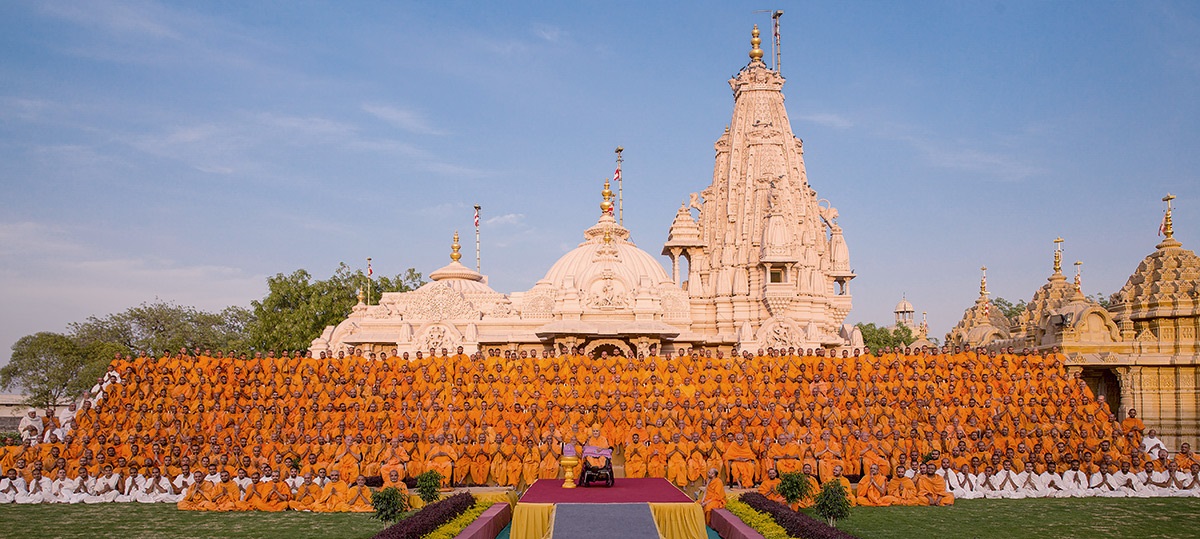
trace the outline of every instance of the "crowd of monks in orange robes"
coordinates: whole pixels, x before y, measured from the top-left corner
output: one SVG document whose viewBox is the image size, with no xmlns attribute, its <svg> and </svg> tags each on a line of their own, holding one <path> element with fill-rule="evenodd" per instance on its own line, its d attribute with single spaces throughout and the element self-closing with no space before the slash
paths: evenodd
<svg viewBox="0 0 1200 539">
<path fill-rule="evenodd" d="M 680 486 L 703 486 L 711 469 L 724 484 L 769 491 L 780 474 L 804 470 L 817 481 L 842 480 L 854 501 L 874 505 L 953 502 L 937 475 L 902 472 L 942 458 L 973 473 L 1009 460 L 1020 468 L 1079 460 L 1089 467 L 1138 459 L 1142 425 L 1122 425 L 1079 377 L 1068 377 L 1062 356 L 943 348 L 929 350 L 827 354 L 822 350 L 772 349 L 730 357 L 707 351 L 636 358 L 565 353 L 519 354 L 490 350 L 470 356 L 443 350 L 413 357 L 382 354 L 256 354 L 252 357 L 200 352 L 115 358 L 94 403 L 86 401 L 76 414 L 71 434 L 59 442 L 5 448 L 0 465 L 6 469 L 20 461 L 20 476 L 32 471 L 103 474 L 107 466 L 141 475 L 154 467 L 179 485 L 180 508 L 224 510 L 364 510 L 370 495 L 361 478 L 380 475 L 391 485 L 431 469 L 442 473 L 447 485 L 501 485 L 525 488 L 538 478 L 558 478 L 563 445 L 581 447 L 593 438 L 612 443 L 628 477 L 663 477 Z M 862 478 L 852 491 L 847 476 Z"/>
</svg>

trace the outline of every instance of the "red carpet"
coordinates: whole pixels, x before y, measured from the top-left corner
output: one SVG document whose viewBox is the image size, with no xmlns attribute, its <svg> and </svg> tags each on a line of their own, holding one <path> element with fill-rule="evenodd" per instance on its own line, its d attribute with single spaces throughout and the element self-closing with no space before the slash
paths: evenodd
<svg viewBox="0 0 1200 539">
<path fill-rule="evenodd" d="M 603 486 L 579 487 L 572 489 L 562 488 L 563 480 L 537 480 L 518 501 L 526 503 L 686 503 L 694 501 L 665 479 L 659 478 L 617 478 L 613 487 L 609 488 Z"/>
</svg>

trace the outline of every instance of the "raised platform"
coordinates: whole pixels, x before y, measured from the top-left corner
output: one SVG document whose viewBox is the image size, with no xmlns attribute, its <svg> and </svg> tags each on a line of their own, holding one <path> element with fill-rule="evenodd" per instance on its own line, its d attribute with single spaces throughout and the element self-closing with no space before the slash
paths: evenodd
<svg viewBox="0 0 1200 539">
<path fill-rule="evenodd" d="M 590 487 L 562 488 L 563 480 L 538 480 L 519 498 L 519 503 L 586 503 L 590 504 L 605 503 L 689 503 L 694 501 L 671 483 L 661 478 L 617 478 L 613 487 L 595 486 Z"/>
<path fill-rule="evenodd" d="M 634 479 L 618 478 L 613 487 L 578 487 L 571 489 L 562 488 L 563 480 L 538 480 L 520 498 L 514 510 L 511 532 L 512 539 L 541 539 L 552 533 L 563 536 L 590 538 L 613 537 L 683 539 L 705 539 L 707 534 L 702 507 L 665 479 L 657 478 Z"/>
</svg>

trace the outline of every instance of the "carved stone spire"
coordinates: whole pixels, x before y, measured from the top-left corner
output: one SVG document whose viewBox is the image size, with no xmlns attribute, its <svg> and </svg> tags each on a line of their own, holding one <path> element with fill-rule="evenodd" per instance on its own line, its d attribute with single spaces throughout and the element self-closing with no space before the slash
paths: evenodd
<svg viewBox="0 0 1200 539">
<path fill-rule="evenodd" d="M 784 78 L 762 61 L 761 40 L 754 29 L 749 63 L 729 83 L 734 95 L 733 113 L 727 129 L 716 141 L 713 180 L 688 206 L 698 208 L 699 241 L 688 238 L 688 246 L 667 244 L 664 252 L 678 251 L 674 256 L 688 255 L 689 263 L 689 295 L 693 301 L 693 320 L 700 321 L 694 332 L 718 336 L 714 342 L 740 344 L 744 350 L 776 345 L 770 336 L 788 335 L 794 346 L 836 346 L 845 344 L 842 325 L 852 305 L 848 284 L 854 277 L 845 238 L 837 222 L 838 210 L 817 195 L 808 182 L 801 141 L 792 131 L 782 92 Z M 683 232 L 687 219 L 677 219 L 673 231 Z"/>
</svg>

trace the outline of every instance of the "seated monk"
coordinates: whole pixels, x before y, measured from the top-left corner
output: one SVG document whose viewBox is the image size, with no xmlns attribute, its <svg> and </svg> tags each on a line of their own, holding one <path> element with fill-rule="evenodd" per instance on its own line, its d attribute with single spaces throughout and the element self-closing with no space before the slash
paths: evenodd
<svg viewBox="0 0 1200 539">
<path fill-rule="evenodd" d="M 393 469 L 383 479 L 383 483 L 382 488 L 397 488 L 403 496 L 408 496 L 408 490 L 407 486 L 401 478 L 398 470 Z"/>
<path fill-rule="evenodd" d="M 914 506 L 923 505 L 917 495 L 917 490 L 913 480 L 905 476 L 907 470 L 903 464 L 897 464 L 895 468 L 895 476 L 888 482 L 887 493 L 890 498 L 891 505 Z"/>
<path fill-rule="evenodd" d="M 927 505 L 937 506 L 952 505 L 954 502 L 954 496 L 947 490 L 944 478 L 936 474 L 936 467 L 929 465 L 922 465 L 921 467 L 923 474 L 919 475 L 916 483 L 917 491 L 917 497 L 923 501 L 927 501 Z"/>
<path fill-rule="evenodd" d="M 213 489 L 212 502 L 215 506 L 214 511 L 225 512 L 238 510 L 237 505 L 241 498 L 242 493 L 238 483 L 234 481 L 230 473 L 226 470 L 220 471 L 220 480 Z"/>
<path fill-rule="evenodd" d="M 215 487 L 214 483 L 204 480 L 204 472 L 198 470 L 193 473 L 194 482 L 188 487 L 182 500 L 177 503 L 177 508 L 181 510 L 202 511 L 208 511 L 215 510 L 216 507 L 212 500 L 212 492 Z"/>
<path fill-rule="evenodd" d="M 372 502 L 372 493 L 369 487 L 365 484 L 366 480 L 365 476 L 359 475 L 356 479 L 355 485 L 349 488 L 346 501 L 347 511 L 363 513 L 375 511 Z"/>
<path fill-rule="evenodd" d="M 830 480 L 839 482 L 843 487 L 851 506 L 857 506 L 856 497 L 848 479 L 843 474 L 843 469 L 841 465 L 835 465 L 832 471 L 832 476 Z"/>
<path fill-rule="evenodd" d="M 347 504 L 348 488 L 347 484 L 340 479 L 340 471 L 335 469 L 330 475 L 330 479 L 321 489 L 321 493 L 313 507 L 313 511 L 322 512 L 345 512 L 349 510 L 349 505 Z"/>
<path fill-rule="evenodd" d="M 729 477 L 732 482 L 736 481 L 741 488 L 751 488 L 754 484 L 755 469 L 757 465 L 757 458 L 754 451 L 740 431 L 735 436 L 734 443 L 727 446 L 725 450 L 724 459 L 728 461 Z"/>
<path fill-rule="evenodd" d="M 821 488 L 813 469 L 812 463 L 805 463 L 802 468 L 802 472 L 806 478 L 806 480 L 809 484 L 809 489 L 810 495 L 798 501 L 793 505 L 792 509 L 795 510 L 812 507 Z"/>
<path fill-rule="evenodd" d="M 315 511 L 317 506 L 318 499 L 321 495 L 321 486 L 315 482 L 313 473 L 310 471 L 305 474 L 303 483 L 296 490 L 292 498 L 288 503 L 288 508 L 298 511 Z"/>
<path fill-rule="evenodd" d="M 708 479 L 701 502 L 707 524 L 711 524 L 711 514 L 714 509 L 722 509 L 726 507 L 726 497 L 724 485 L 718 476 L 718 470 L 711 467 L 707 475 Z"/>
<path fill-rule="evenodd" d="M 262 502 L 257 505 L 256 509 L 260 511 L 277 512 L 287 510 L 292 496 L 291 488 L 288 483 L 276 477 L 273 480 L 259 484 L 260 493 L 263 489 L 263 485 L 268 485 L 265 497 Z"/>
<path fill-rule="evenodd" d="M 787 500 L 777 491 L 780 481 L 778 474 L 774 468 L 767 470 L 767 478 L 762 481 L 758 488 L 758 492 L 769 499 L 785 505 Z"/>
<path fill-rule="evenodd" d="M 591 432 L 584 445 L 594 447 L 600 450 L 611 450 L 612 447 L 608 439 L 601 432 L 601 427 L 598 423 L 591 426 Z M 595 467 L 604 467 L 606 458 L 600 456 L 589 456 L 585 458 L 588 466 Z"/>
<path fill-rule="evenodd" d="M 862 506 L 873 507 L 884 507 L 892 505 L 893 499 L 887 495 L 887 489 L 888 485 L 887 478 L 881 473 L 879 464 L 871 464 L 868 474 L 863 477 L 859 482 L 856 493 L 858 504 Z"/>
</svg>

